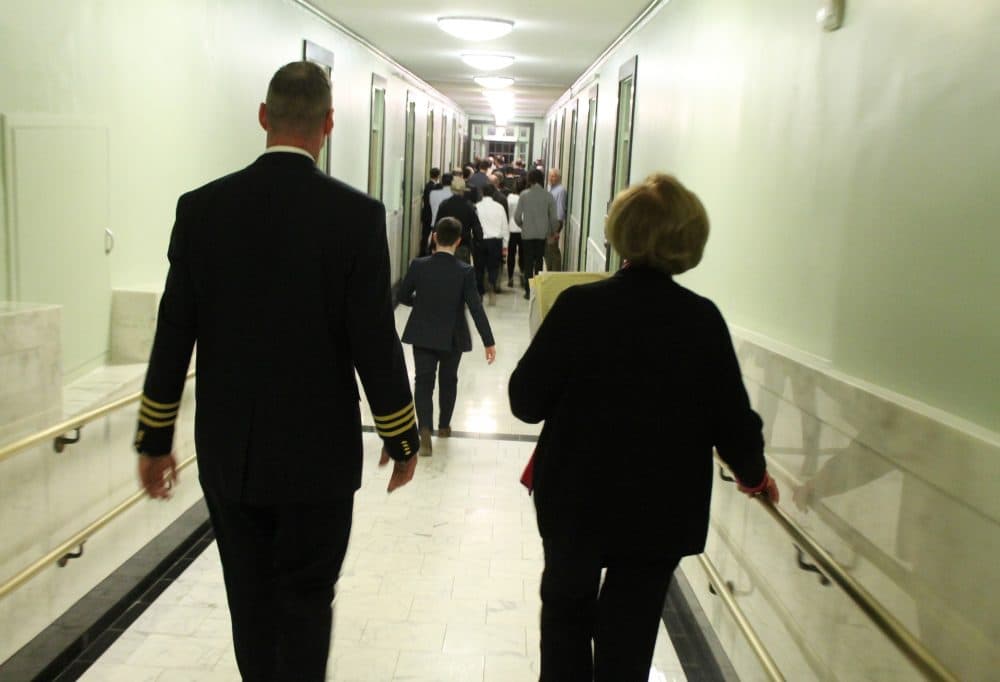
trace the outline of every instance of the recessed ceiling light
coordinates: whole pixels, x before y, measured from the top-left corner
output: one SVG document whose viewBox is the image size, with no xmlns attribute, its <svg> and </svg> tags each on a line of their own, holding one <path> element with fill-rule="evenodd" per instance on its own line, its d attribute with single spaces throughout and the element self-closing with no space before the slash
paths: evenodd
<svg viewBox="0 0 1000 682">
<path fill-rule="evenodd" d="M 448 33 L 463 40 L 474 41 L 480 41 L 493 40 L 506 35 L 512 31 L 515 22 L 506 20 L 483 18 L 457 17 L 438 18 L 438 27 Z"/>
<path fill-rule="evenodd" d="M 487 71 L 493 71 L 508 67 L 514 62 L 514 57 L 502 55 L 480 54 L 463 54 L 462 59 L 466 64 L 478 70 Z"/>
<path fill-rule="evenodd" d="M 495 76 L 475 76 L 474 81 L 483 88 L 492 89 L 500 89 L 510 87 L 514 82 L 514 78 Z"/>
</svg>

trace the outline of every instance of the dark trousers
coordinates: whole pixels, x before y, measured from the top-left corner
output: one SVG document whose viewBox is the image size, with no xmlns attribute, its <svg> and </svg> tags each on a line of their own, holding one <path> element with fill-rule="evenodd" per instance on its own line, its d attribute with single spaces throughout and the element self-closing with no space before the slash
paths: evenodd
<svg viewBox="0 0 1000 682">
<path fill-rule="evenodd" d="M 658 627 L 669 583 L 679 558 L 628 554 L 603 556 L 580 547 L 554 546 L 550 541 L 544 541 L 545 564 L 541 586 L 541 682 L 647 682 L 653 656 Z M 601 567 L 608 568 L 602 586 Z"/>
<path fill-rule="evenodd" d="M 528 280 L 543 270 L 546 239 L 522 239 L 522 245 L 524 253 L 522 264 L 522 270 L 526 297 L 528 294 Z"/>
<path fill-rule="evenodd" d="M 508 241 L 507 266 L 508 280 L 512 282 L 515 265 L 515 258 L 517 258 L 517 264 L 522 272 L 524 271 L 523 260 L 523 249 L 521 235 L 520 233 L 510 232 Z"/>
<path fill-rule="evenodd" d="M 476 277 L 480 295 L 484 294 L 483 280 L 485 274 L 488 278 L 489 283 L 493 290 L 497 291 L 497 285 L 502 258 L 503 240 L 498 238 L 485 239 L 477 245 L 477 253 L 475 261 Z"/>
<path fill-rule="evenodd" d="M 441 351 L 414 346 L 415 386 L 414 399 L 419 429 L 433 429 L 433 397 L 436 373 L 439 390 L 439 428 L 449 428 L 457 396 L 458 369 L 462 354 L 461 350 L 451 351 Z"/>
<path fill-rule="evenodd" d="M 352 519 L 353 495 L 334 497 L 322 505 L 253 506 L 222 499 L 205 488 L 205 496 L 221 559 L 231 617 L 235 653 L 242 680 L 249 682 L 269 682 L 282 680 L 323 681 L 325 674 L 331 636 L 334 588 L 346 552 Z"/>
</svg>

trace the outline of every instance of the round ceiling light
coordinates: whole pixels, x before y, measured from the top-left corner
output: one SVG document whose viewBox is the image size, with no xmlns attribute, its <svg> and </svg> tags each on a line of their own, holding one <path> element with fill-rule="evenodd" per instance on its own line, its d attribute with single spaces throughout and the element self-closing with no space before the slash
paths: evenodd
<svg viewBox="0 0 1000 682">
<path fill-rule="evenodd" d="M 485 71 L 494 71 L 508 67 L 513 64 L 514 60 L 513 56 L 486 54 L 463 54 L 462 59 L 464 63 L 478 70 Z"/>
<path fill-rule="evenodd" d="M 471 41 L 482 41 L 493 40 L 506 35 L 512 31 L 515 22 L 506 20 L 483 18 L 457 17 L 438 18 L 438 26 L 446 32 L 460 39 Z"/>
<path fill-rule="evenodd" d="M 491 76 L 475 76 L 474 81 L 480 86 L 487 89 L 501 89 L 509 87 L 514 83 L 514 79 L 509 77 Z"/>
</svg>

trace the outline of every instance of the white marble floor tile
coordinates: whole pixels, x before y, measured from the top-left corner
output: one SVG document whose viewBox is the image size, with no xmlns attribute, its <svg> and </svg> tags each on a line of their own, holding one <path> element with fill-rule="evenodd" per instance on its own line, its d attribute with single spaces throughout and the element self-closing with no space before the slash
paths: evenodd
<svg viewBox="0 0 1000 682">
<path fill-rule="evenodd" d="M 393 678 L 393 682 L 478 682 L 483 679 L 484 657 L 473 655 L 452 655 L 437 653 L 409 652 L 400 652 L 395 674 Z"/>
<path fill-rule="evenodd" d="M 376 466 L 381 443 L 374 434 L 366 433 L 363 484 L 356 496 L 352 535 L 334 602 L 334 626 L 327 678 L 335 681 L 526 682 L 539 678 L 539 588 L 543 557 L 531 498 L 519 483 L 520 472 L 535 446 L 532 442 L 467 438 L 435 439 L 433 457 L 420 459 L 412 484 L 388 496 L 385 491 L 389 470 Z M 148 611 L 104 654 L 83 679 L 93 681 L 196 680 L 239 680 L 232 650 L 230 624 L 218 553 L 214 545 L 201 554 Z M 497 363 L 487 367 L 480 347 L 463 358 L 453 430 L 508 434 L 538 434 L 540 426 L 521 424 L 509 413 L 505 383 L 528 342 L 526 303 L 517 292 L 499 296 L 497 306 L 487 309 L 499 347 Z M 681 668 L 662 626 L 650 680 L 684 680 Z M 400 330 L 409 309 L 396 313 Z M 362 413 L 367 424 L 371 415 L 364 406 Z M 407 347 L 408 365 L 412 371 L 412 355 Z"/>
</svg>

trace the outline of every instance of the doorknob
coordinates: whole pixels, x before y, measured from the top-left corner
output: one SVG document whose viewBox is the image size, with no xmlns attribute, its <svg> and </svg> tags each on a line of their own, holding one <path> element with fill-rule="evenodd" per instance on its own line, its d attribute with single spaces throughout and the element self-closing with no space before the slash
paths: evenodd
<svg viewBox="0 0 1000 682">
<path fill-rule="evenodd" d="M 114 234 L 110 228 L 106 228 L 104 238 L 105 236 L 105 246 L 104 250 L 106 255 L 111 253 L 115 245 L 115 238 Z"/>
</svg>

